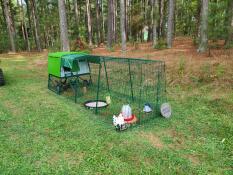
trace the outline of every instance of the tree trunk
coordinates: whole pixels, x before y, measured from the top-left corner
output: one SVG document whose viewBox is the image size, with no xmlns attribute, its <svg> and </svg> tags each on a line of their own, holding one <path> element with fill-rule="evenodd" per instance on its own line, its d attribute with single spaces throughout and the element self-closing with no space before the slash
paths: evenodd
<svg viewBox="0 0 233 175">
<path fill-rule="evenodd" d="M 90 1 L 88 0 L 86 0 L 86 5 L 87 19 L 88 35 L 89 45 L 91 48 L 93 44 L 92 41 L 92 27 L 91 20 L 90 5 Z"/>
<path fill-rule="evenodd" d="M 160 0 L 159 5 L 159 17 L 160 15 L 159 22 L 159 36 L 161 37 L 163 32 L 163 28 L 164 18 L 164 0 Z"/>
<path fill-rule="evenodd" d="M 100 28 L 100 23 L 101 25 L 100 20 L 100 7 L 99 0 L 96 0 L 96 28 L 97 32 L 96 30 L 97 38 L 97 45 L 99 45 L 101 39 Z"/>
<path fill-rule="evenodd" d="M 61 47 L 63 51 L 70 51 L 69 41 L 68 37 L 67 20 L 66 16 L 65 1 L 63 0 L 59 0 L 58 3 L 59 10 L 60 24 L 60 33 Z"/>
<path fill-rule="evenodd" d="M 27 11 L 27 15 L 26 13 L 28 20 L 28 24 L 29 30 L 27 30 L 28 34 L 28 36 L 32 36 L 33 41 L 34 39 L 34 35 L 35 37 L 34 33 L 34 29 L 32 32 L 32 28 L 31 15 L 30 16 L 31 13 L 30 8 L 31 10 L 29 0 L 24 0 L 26 4 Z"/>
<path fill-rule="evenodd" d="M 21 0 L 21 5 L 22 19 L 22 23 L 24 31 L 24 32 L 26 43 L 27 49 L 29 53 L 31 49 L 30 48 L 30 43 L 28 35 L 27 26 L 26 21 L 25 23 L 24 13 L 23 4 L 23 0 Z"/>
<path fill-rule="evenodd" d="M 104 5 L 103 0 L 101 0 L 101 8 L 102 22 L 102 29 L 101 38 L 101 42 L 104 42 L 105 38 L 105 20 L 104 9 Z"/>
<path fill-rule="evenodd" d="M 9 0 L 4 0 L 3 5 L 4 3 L 4 11 L 6 19 L 6 21 L 8 32 L 9 37 L 10 41 L 11 49 L 12 52 L 16 52 L 15 43 L 15 31 L 12 18 L 11 19 L 11 14 L 9 4 Z"/>
<path fill-rule="evenodd" d="M 115 43 L 117 39 L 117 20 L 116 22 L 117 18 L 117 1 L 114 1 L 113 4 L 113 39 Z"/>
<path fill-rule="evenodd" d="M 198 52 L 202 53 L 206 51 L 208 47 L 208 35 L 207 37 L 208 29 L 208 0 L 202 0 L 201 18 L 200 29 L 200 40 L 199 45 Z"/>
<path fill-rule="evenodd" d="M 108 0 L 108 27 L 107 42 L 107 46 L 109 49 L 112 48 L 113 38 L 113 9 L 114 11 L 113 6 L 113 0 Z"/>
<path fill-rule="evenodd" d="M 200 22 L 201 10 L 201 6 L 202 6 L 200 1 L 198 1 L 197 7 L 197 11 L 196 16 L 197 24 L 195 30 L 196 30 L 194 34 L 195 45 L 196 43 L 197 45 L 197 41 L 200 37 Z"/>
<path fill-rule="evenodd" d="M 120 17 L 121 31 L 122 47 L 122 51 L 126 51 L 126 22 L 125 24 L 126 20 L 125 5 L 125 0 L 120 0 L 120 14 L 121 12 Z"/>
<path fill-rule="evenodd" d="M 37 16 L 36 7 L 35 0 L 31 0 L 31 9 L 33 20 L 34 28 L 35 34 L 34 32 L 35 36 L 35 41 L 37 49 L 40 53 L 41 49 L 40 33 L 39 24 Z"/>
<path fill-rule="evenodd" d="M 158 27 L 159 11 L 159 4 L 158 0 L 153 0 L 152 13 L 153 17 L 152 15 L 153 21 L 153 48 L 156 48 L 158 44 Z"/>
<path fill-rule="evenodd" d="M 3 25 L 6 25 L 5 21 L 6 23 L 6 19 L 4 9 L 4 5 L 3 0 L 0 0 L 0 4 L 2 9 L 2 13 L 3 21 L 2 19 Z"/>
<path fill-rule="evenodd" d="M 225 46 L 227 46 L 227 47 L 231 45 L 233 40 L 233 2 L 232 0 L 228 0 L 228 7 L 226 13 L 227 13 L 226 16 L 226 20 L 227 32 L 225 40 Z"/>
<path fill-rule="evenodd" d="M 175 0 L 169 0 L 169 4 L 168 7 L 169 5 L 168 14 L 168 22 L 167 37 L 167 47 L 170 48 L 172 47 L 173 40 L 174 28 L 174 18 L 175 4 Z"/>
<path fill-rule="evenodd" d="M 78 7 L 77 0 L 74 0 L 73 2 L 74 4 L 74 8 L 75 16 L 75 20 L 76 26 L 75 24 L 76 28 L 77 35 L 79 38 L 79 20 Z"/>
<path fill-rule="evenodd" d="M 132 24 L 131 26 L 132 20 L 132 13 L 131 4 L 131 0 L 127 0 L 126 8 L 127 6 L 126 11 L 127 9 L 127 16 L 126 14 L 127 19 L 127 23 L 126 24 L 128 25 L 127 29 L 128 33 L 128 37 L 130 40 L 134 40 L 132 34 Z"/>
</svg>

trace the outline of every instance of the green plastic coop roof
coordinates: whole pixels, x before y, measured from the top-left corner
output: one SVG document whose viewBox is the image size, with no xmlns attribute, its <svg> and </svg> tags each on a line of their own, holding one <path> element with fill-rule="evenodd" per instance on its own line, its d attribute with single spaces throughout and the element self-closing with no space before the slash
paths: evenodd
<svg viewBox="0 0 233 175">
<path fill-rule="evenodd" d="M 149 60 L 133 58 L 127 58 L 109 57 L 93 55 L 88 54 L 88 51 L 83 51 L 81 52 L 61 52 L 49 53 L 48 56 L 48 73 L 54 75 L 58 77 L 60 77 L 61 73 L 61 67 L 64 67 L 69 68 L 74 72 L 79 71 L 79 66 L 78 62 L 81 61 L 86 61 L 89 63 L 95 63 L 99 64 L 101 62 L 116 60 L 122 62 L 133 61 L 146 62 L 150 63 L 151 62 L 160 62 L 162 63 L 164 61 L 154 60 Z"/>
<path fill-rule="evenodd" d="M 72 69 L 74 71 L 78 71 L 79 69 L 78 64 L 75 63 L 78 58 L 84 56 L 88 54 L 88 52 L 87 51 L 84 51 L 80 52 L 61 52 L 49 53 L 48 56 L 48 73 L 58 77 L 62 76 L 61 75 L 61 67 L 64 67 L 62 66 Z"/>
<path fill-rule="evenodd" d="M 85 55 L 89 53 L 88 51 L 82 51 L 78 52 L 56 52 L 50 53 L 49 52 L 48 57 L 61 58 L 66 55 L 72 55 L 73 54 L 82 55 L 86 54 Z"/>
</svg>

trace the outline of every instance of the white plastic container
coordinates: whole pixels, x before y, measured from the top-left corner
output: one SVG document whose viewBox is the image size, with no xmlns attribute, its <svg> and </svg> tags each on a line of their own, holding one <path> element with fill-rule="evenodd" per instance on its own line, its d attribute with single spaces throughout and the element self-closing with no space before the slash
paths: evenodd
<svg viewBox="0 0 233 175">
<path fill-rule="evenodd" d="M 123 105 L 121 112 L 125 120 L 126 119 L 133 117 L 132 116 L 132 110 L 130 106 L 129 105 L 128 103 L 127 105 Z"/>
</svg>

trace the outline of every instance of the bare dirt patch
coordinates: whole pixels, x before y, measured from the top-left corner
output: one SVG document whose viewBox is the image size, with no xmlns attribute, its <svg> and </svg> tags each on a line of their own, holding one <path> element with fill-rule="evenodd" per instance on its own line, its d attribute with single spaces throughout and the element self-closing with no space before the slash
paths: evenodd
<svg viewBox="0 0 233 175">
<path fill-rule="evenodd" d="M 200 160 L 199 160 L 198 156 L 190 154 L 189 155 L 185 155 L 184 158 L 188 159 L 192 164 L 196 165 L 200 164 Z"/>
<path fill-rule="evenodd" d="M 35 60 L 33 63 L 34 66 L 39 67 L 37 66 L 42 67 L 43 67 L 47 65 L 47 60 Z"/>
<path fill-rule="evenodd" d="M 54 165 L 59 163 L 59 161 L 65 160 L 70 164 L 68 165 L 75 166 L 73 165 L 78 166 L 80 164 L 83 159 L 84 155 L 84 153 L 73 153 L 65 152 L 63 153 L 57 153 L 51 154 L 51 155 L 47 157 L 46 162 L 50 164 Z M 37 162 L 37 164 L 39 164 L 42 162 Z"/>
<path fill-rule="evenodd" d="M 153 147 L 157 148 L 162 149 L 164 146 L 162 142 L 158 136 L 150 132 L 146 133 L 147 132 L 142 132 L 141 131 L 140 136 L 146 139 L 147 141 L 148 139 L 148 141 Z"/>
<path fill-rule="evenodd" d="M 167 135 L 171 137 L 173 141 L 173 143 L 168 145 L 169 148 L 174 149 L 184 149 L 185 147 L 185 143 L 184 139 L 185 140 L 183 135 L 175 130 L 172 129 L 172 130 L 167 131 Z"/>
<path fill-rule="evenodd" d="M 10 112 L 11 110 L 11 113 L 15 116 L 23 115 L 21 114 L 23 113 L 22 110 L 15 105 L 14 104 L 12 101 L 7 100 L 3 102 L 5 103 L 4 104 L 5 108 L 9 110 Z"/>
</svg>

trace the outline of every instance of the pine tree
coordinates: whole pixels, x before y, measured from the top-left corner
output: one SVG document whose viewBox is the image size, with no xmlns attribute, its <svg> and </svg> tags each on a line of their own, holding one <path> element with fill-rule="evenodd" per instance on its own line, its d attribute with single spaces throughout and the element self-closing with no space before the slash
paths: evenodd
<svg viewBox="0 0 233 175">
<path fill-rule="evenodd" d="M 35 0 L 30 0 L 31 4 L 31 9 L 33 21 L 34 29 L 35 41 L 37 49 L 39 52 L 43 49 L 41 49 L 40 32 L 40 29 L 38 19 L 37 11 L 36 7 Z"/>
<path fill-rule="evenodd" d="M 152 11 L 153 27 L 153 46 L 154 48 L 157 47 L 158 43 L 158 29 L 157 31 L 158 27 L 159 22 L 158 24 L 159 12 L 159 5 L 158 0 L 153 0 Z"/>
<path fill-rule="evenodd" d="M 173 38 L 174 28 L 174 18 L 175 4 L 175 0 L 169 0 L 168 16 L 168 22 L 167 37 L 167 47 L 170 48 L 172 47 Z"/>
<path fill-rule="evenodd" d="M 93 44 L 92 41 L 92 23 L 91 18 L 90 1 L 88 0 L 86 0 L 86 8 L 87 16 L 87 20 L 88 34 L 89 45 L 91 48 Z"/>
<path fill-rule="evenodd" d="M 121 37 L 122 47 L 122 51 L 125 51 L 126 49 L 126 23 L 125 25 L 126 19 L 125 4 L 125 0 L 120 0 L 120 11 L 121 9 L 120 13 L 121 12 L 120 16 L 121 32 Z"/>
<path fill-rule="evenodd" d="M 4 12 L 6 20 L 7 27 L 8 31 L 9 38 L 10 40 L 11 50 L 12 52 L 16 52 L 15 41 L 15 31 L 13 22 L 11 13 L 10 8 L 9 0 L 5 0 L 3 1 L 4 7 Z"/>
<path fill-rule="evenodd" d="M 198 50 L 198 52 L 202 53 L 206 51 L 208 47 L 208 2 L 209 4 L 208 0 L 202 0 L 201 18 L 200 29 L 200 40 Z"/>
<path fill-rule="evenodd" d="M 113 19 L 114 15 L 113 12 L 114 14 L 113 3 L 114 3 L 113 0 L 108 0 L 108 26 L 107 41 L 107 46 L 109 49 L 112 48 L 113 40 Z"/>
<path fill-rule="evenodd" d="M 79 36 L 79 20 L 78 7 L 77 0 L 73 0 L 74 6 L 75 20 L 76 26 L 75 24 L 77 36 Z"/>
<path fill-rule="evenodd" d="M 60 35 L 61 43 L 61 47 L 63 51 L 69 51 L 70 49 L 68 36 L 67 21 L 66 15 L 65 2 L 64 0 L 59 0 L 58 3 L 59 9 L 60 25 Z"/>
</svg>

